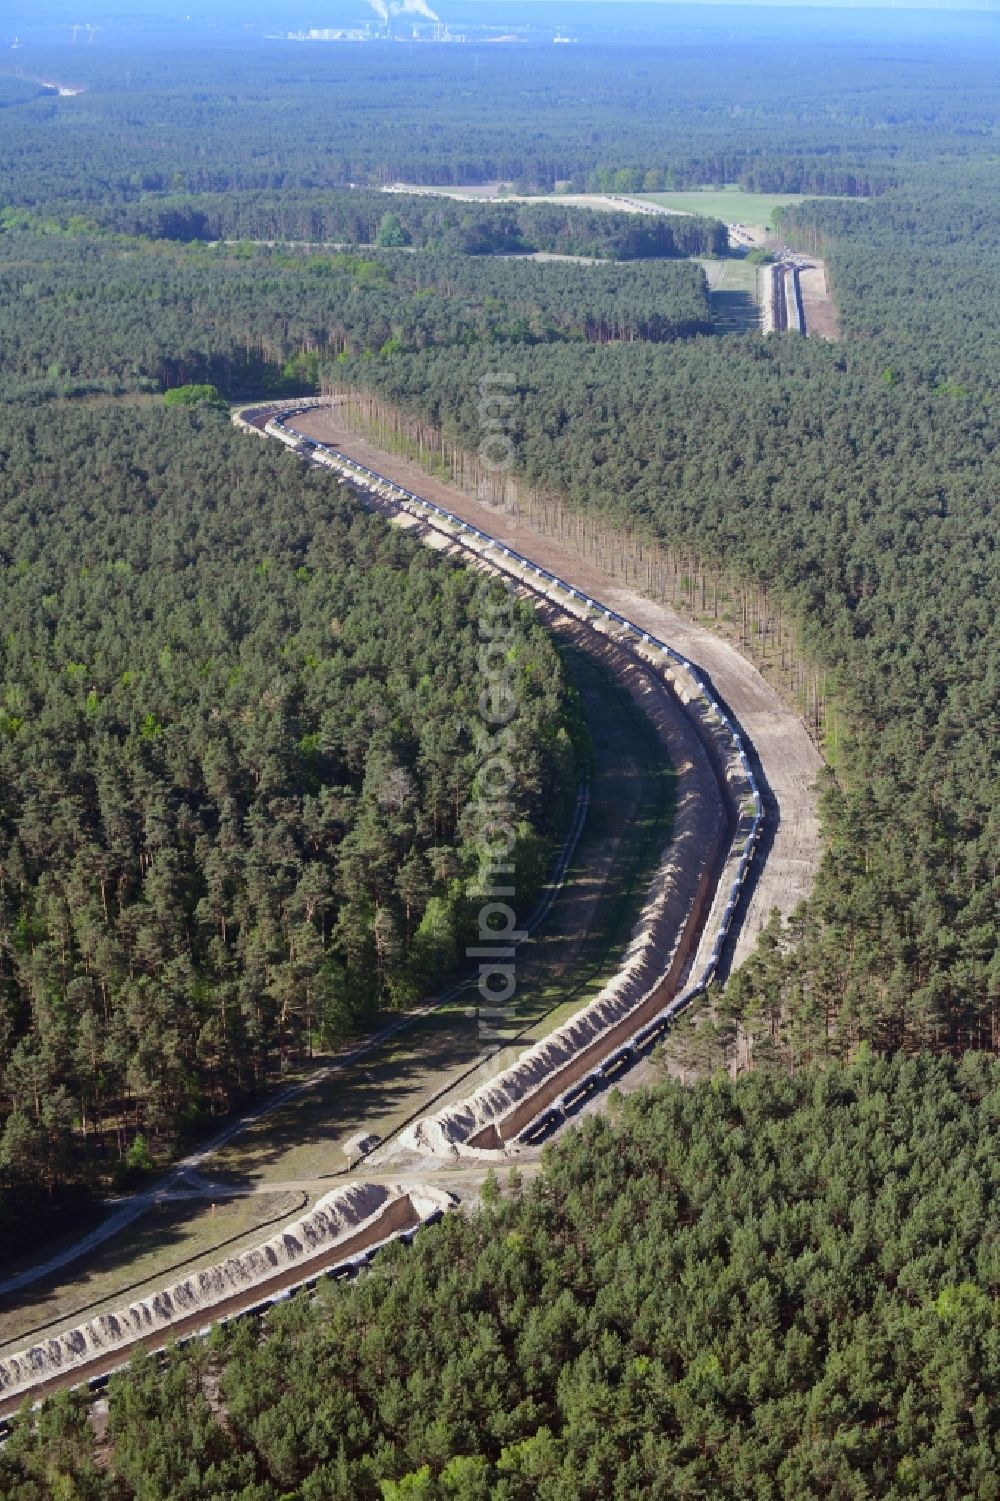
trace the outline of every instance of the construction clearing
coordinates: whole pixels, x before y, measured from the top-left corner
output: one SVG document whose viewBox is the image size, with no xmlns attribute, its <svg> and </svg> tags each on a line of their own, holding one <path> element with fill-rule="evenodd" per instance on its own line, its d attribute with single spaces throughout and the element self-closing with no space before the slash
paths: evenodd
<svg viewBox="0 0 1000 1501">
<path fill-rule="evenodd" d="M 740 655 L 709 632 L 630 592 L 526 524 L 340 432 L 335 404 L 297 404 L 293 432 L 286 413 L 272 408 L 236 417 L 241 425 L 275 434 L 314 464 L 327 448 L 328 467 L 349 475 L 361 501 L 388 510 L 430 545 L 458 552 L 474 566 L 499 573 L 534 603 L 547 622 L 587 638 L 653 728 L 675 770 L 677 785 L 672 836 L 649 869 L 646 905 L 611 979 L 549 1018 L 540 1038 L 520 1037 L 509 1050 L 495 1048 L 472 1092 L 458 1080 L 429 1098 L 403 1138 L 378 1144 L 368 1161 L 424 1163 L 439 1187 L 390 1180 L 348 1184 L 285 1222 L 269 1241 L 181 1275 L 169 1286 L 58 1329 L 10 1354 L 0 1368 L 0 1389 L 9 1394 L 5 1412 L 22 1397 L 85 1381 L 100 1384 L 132 1347 L 203 1333 L 213 1322 L 254 1312 L 328 1271 L 349 1272 L 389 1237 L 412 1234 L 415 1223 L 442 1213 L 446 1163 L 462 1155 L 491 1161 L 509 1153 L 535 1160 L 534 1140 L 611 1077 L 623 1077 L 686 1003 L 748 953 L 773 906 L 788 915 L 811 883 L 819 848 L 813 784 L 820 760 L 802 724 Z M 226 1185 L 197 1179 L 211 1145 L 183 1171 L 191 1194 L 226 1194 Z M 255 1125 L 250 1118 L 224 1133 L 226 1140 Z M 287 1182 L 270 1183 L 271 1192 L 312 1186 Z M 233 1195 L 255 1191 L 235 1183 Z"/>
<path fill-rule="evenodd" d="M 122 1365 L 138 1345 L 152 1351 L 163 1349 L 167 1337 L 174 1340 L 206 1332 L 210 1326 L 236 1314 L 258 1312 L 323 1274 L 353 1275 L 384 1244 L 440 1217 L 453 1203 L 448 1193 L 422 1185 L 365 1184 L 342 1187 L 323 1197 L 309 1213 L 261 1245 L 188 1276 L 169 1287 L 111 1313 L 101 1314 L 66 1332 L 44 1340 L 0 1360 L 0 1417 L 9 1416 L 29 1391 L 37 1400 L 62 1386 L 95 1382 Z"/>
</svg>

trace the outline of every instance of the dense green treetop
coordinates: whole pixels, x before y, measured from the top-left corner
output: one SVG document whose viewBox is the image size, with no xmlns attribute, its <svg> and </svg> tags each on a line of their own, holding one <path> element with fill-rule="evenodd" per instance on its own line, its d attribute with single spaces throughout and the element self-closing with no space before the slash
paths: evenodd
<svg viewBox="0 0 1000 1501">
<path fill-rule="evenodd" d="M 690 37 L 667 49 L 312 49 L 242 46 L 143 58 L 85 46 L 70 59 L 85 92 L 70 99 L 2 74 L 0 517 L 0 1188 L 39 1191 L 91 1168 L 160 1147 L 274 1076 L 284 1058 L 437 984 L 462 945 L 476 765 L 470 734 L 481 596 L 467 576 L 332 497 L 331 486 L 202 409 L 87 408 L 74 394 L 214 384 L 228 396 L 337 383 L 363 391 L 388 437 L 416 427 L 437 456 L 478 445 L 482 376 L 512 376 L 512 435 L 521 479 L 576 532 L 613 538 L 616 554 L 659 540 L 651 590 L 671 571 L 686 604 L 743 599 L 730 625 L 784 653 L 792 617 L 798 664 L 839 708 L 822 806 L 826 850 L 813 897 L 670 1042 L 684 1067 L 739 1062 L 752 1077 L 667 1087 L 580 1126 L 532 1184 L 391 1254 L 361 1283 L 278 1313 L 115 1383 L 106 1445 L 96 1454 L 81 1399 L 60 1398 L 0 1450 L 0 1493 L 12 1500 L 174 1498 L 561 1501 L 609 1497 L 997 1501 L 996 1063 L 1000 1019 L 996 496 L 1000 490 L 1000 215 L 996 191 L 997 40 L 992 17 L 907 25 L 891 44 L 816 34 L 781 17 L 779 36 Z M 826 257 L 843 339 L 703 337 L 705 282 L 679 255 L 722 251 L 717 223 L 381 194 L 392 180 L 446 184 L 494 180 L 621 193 L 705 184 L 841 195 L 785 214 L 785 237 Z M 536 881 L 576 780 L 565 687 L 550 640 L 524 615 L 517 620 L 519 874 Z M 670 264 L 547 266 L 500 257 L 531 250 Z"/>
<path fill-rule="evenodd" d="M 182 386 L 171 388 L 165 393 L 164 402 L 167 407 L 185 407 L 210 406 L 222 409 L 228 409 L 216 386 L 209 384 L 187 384 Z"/>
<path fill-rule="evenodd" d="M 527 1184 L 487 1185 L 479 1212 L 457 1215 L 380 1258 L 357 1283 L 322 1286 L 313 1304 L 300 1297 L 268 1315 L 169 1357 L 164 1371 L 143 1360 L 113 1382 L 100 1467 L 82 1403 L 62 1397 L 37 1422 L 27 1416 L 0 1453 L 0 1489 L 10 1501 L 44 1501 L 65 1476 L 88 1501 L 205 1501 L 237 1496 L 246 1501 L 630 1501 L 634 1498 L 800 1501 L 805 1497 L 993 1501 L 997 1494 L 1000 1347 L 996 1334 L 998 1064 L 969 1056 L 961 1064 L 861 1058 L 852 1067 L 660 1087 L 629 1099 L 614 1118 L 589 1117 L 548 1156 L 542 1173 Z"/>
<path fill-rule="evenodd" d="M 917 34 L 908 19 L 893 37 L 809 36 L 800 25 L 769 36 L 751 36 L 744 21 L 716 24 L 701 16 L 701 35 L 655 47 L 308 47 L 242 43 L 230 33 L 225 48 L 132 51 L 101 46 L 33 53 L 33 64 L 86 89 L 73 98 L 30 97 L 6 112 L 5 192 L 18 202 L 135 200 L 145 193 L 314 193 L 352 183 L 474 184 L 502 179 L 524 187 L 566 184 L 618 192 L 737 181 L 762 191 L 880 192 L 927 152 L 928 133 L 956 161 L 988 143 L 996 121 L 996 35 L 989 18 L 965 18 L 931 36 Z"/>
<path fill-rule="evenodd" d="M 479 624 L 488 605 L 481 582 L 340 497 L 328 476 L 309 474 L 279 449 L 244 438 L 212 410 L 56 409 L 5 404 L 0 425 L 0 975 L 0 1183 L 57 1183 L 81 1167 L 108 1168 L 138 1126 L 162 1143 L 261 1084 L 283 1059 L 342 1038 L 380 1009 L 424 1000 L 461 958 L 477 907 L 467 892 L 478 872 Z M 511 645 L 515 707 L 507 753 L 515 770 L 510 796 L 521 902 L 530 901 L 576 785 L 562 668 L 534 615 L 518 609 Z"/>
<path fill-rule="evenodd" d="M 440 252 L 343 252 L 268 246 L 179 244 L 91 233 L 87 226 L 58 228 L 8 214 L 6 233 L 0 233 L 0 334 L 4 350 L 4 386 L 36 394 L 217 384 L 230 396 L 316 383 L 319 359 L 452 345 L 633 340 L 665 342 L 712 330 L 705 279 L 698 265 L 680 261 L 597 265 L 509 260 Z"/>
</svg>

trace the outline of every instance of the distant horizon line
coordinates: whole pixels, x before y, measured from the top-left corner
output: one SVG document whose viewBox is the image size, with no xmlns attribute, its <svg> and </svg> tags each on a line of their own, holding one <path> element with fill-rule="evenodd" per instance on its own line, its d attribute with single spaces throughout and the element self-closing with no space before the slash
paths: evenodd
<svg viewBox="0 0 1000 1501">
<path fill-rule="evenodd" d="M 658 6 L 663 8 L 784 8 L 839 11 L 848 10 L 929 11 L 983 13 L 1000 13 L 1000 0 L 512 0 L 513 5 L 538 6 L 563 9 L 570 15 L 576 6 Z M 499 9 L 503 0 L 459 0 L 462 5 L 488 5 Z"/>
</svg>

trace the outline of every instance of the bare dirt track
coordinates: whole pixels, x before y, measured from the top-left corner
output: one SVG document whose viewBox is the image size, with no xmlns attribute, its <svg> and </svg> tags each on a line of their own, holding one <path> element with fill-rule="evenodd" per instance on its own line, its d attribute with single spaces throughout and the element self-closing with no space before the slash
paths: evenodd
<svg viewBox="0 0 1000 1501">
<path fill-rule="evenodd" d="M 353 458 L 485 530 L 588 595 L 599 598 L 689 657 L 709 675 L 717 692 L 744 729 L 758 759 L 770 829 L 770 841 L 733 954 L 734 966 L 749 955 L 773 908 L 788 917 L 809 892 L 819 860 L 820 844 L 815 783 L 823 761 L 800 719 L 735 648 L 701 626 L 631 590 L 622 588 L 590 560 L 582 560 L 568 545 L 541 534 L 524 519 L 467 496 L 455 486 L 430 477 L 420 466 L 348 434 L 333 405 L 306 411 L 296 418 L 296 428 L 323 442 L 334 445 Z"/>
<path fill-rule="evenodd" d="M 829 288 L 828 273 L 823 262 L 811 258 L 812 264 L 800 272 L 799 278 L 807 335 L 811 337 L 819 337 L 833 340 L 839 337 L 835 305 Z"/>
</svg>

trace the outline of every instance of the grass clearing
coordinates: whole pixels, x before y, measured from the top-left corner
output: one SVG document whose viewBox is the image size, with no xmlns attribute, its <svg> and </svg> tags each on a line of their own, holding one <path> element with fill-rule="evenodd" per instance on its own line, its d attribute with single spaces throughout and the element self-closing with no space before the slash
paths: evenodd
<svg viewBox="0 0 1000 1501">
<path fill-rule="evenodd" d="M 816 199 L 817 195 L 749 193 L 735 186 L 722 189 L 691 190 L 678 192 L 649 193 L 630 195 L 638 199 L 648 201 L 673 211 L 716 218 L 728 224 L 741 223 L 750 227 L 764 229 L 772 226 L 774 209 Z"/>
</svg>

